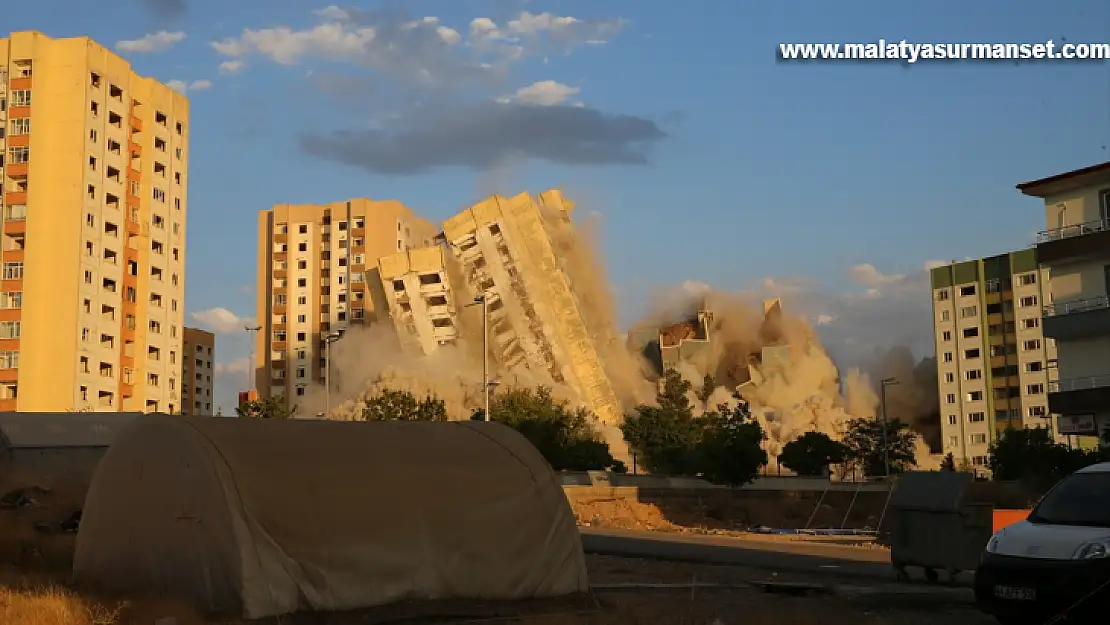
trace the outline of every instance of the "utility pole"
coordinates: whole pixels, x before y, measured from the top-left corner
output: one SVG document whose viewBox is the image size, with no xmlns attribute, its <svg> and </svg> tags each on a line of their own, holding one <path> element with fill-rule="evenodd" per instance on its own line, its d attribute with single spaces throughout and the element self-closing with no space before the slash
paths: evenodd
<svg viewBox="0 0 1110 625">
<path fill-rule="evenodd" d="M 342 332 L 333 332 L 325 337 L 325 384 L 326 390 L 325 395 L 326 401 L 325 418 L 330 418 L 330 408 L 331 378 L 330 374 L 331 364 L 331 359 L 330 354 L 331 344 L 339 340 L 342 336 Z"/>
<path fill-rule="evenodd" d="M 886 391 L 887 387 L 898 384 L 897 378 L 886 378 L 881 381 L 881 402 L 882 424 L 882 439 L 883 453 L 885 473 L 885 477 L 890 478 L 890 473 L 889 447 L 888 440 L 888 419 L 887 414 Z"/>
<path fill-rule="evenodd" d="M 253 326 L 247 325 L 244 330 L 248 333 L 249 349 L 248 378 L 248 393 L 255 388 L 255 373 L 254 350 L 256 333 L 261 330 L 261 326 Z"/>
</svg>

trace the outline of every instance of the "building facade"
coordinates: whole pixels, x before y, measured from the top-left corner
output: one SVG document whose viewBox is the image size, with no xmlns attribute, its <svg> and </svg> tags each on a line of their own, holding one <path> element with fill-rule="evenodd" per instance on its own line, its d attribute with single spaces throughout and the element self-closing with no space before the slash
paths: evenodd
<svg viewBox="0 0 1110 625">
<path fill-rule="evenodd" d="M 1021 251 L 932 268 L 931 279 L 943 453 L 952 453 L 958 464 L 967 464 L 978 472 L 986 471 L 989 444 L 1006 428 L 1052 427 L 1047 391 L 1056 379 L 1056 348 L 1052 340 L 1044 337 L 1040 310 L 1049 293 L 1049 271 L 1038 265 L 1033 249 Z"/>
<path fill-rule="evenodd" d="M 188 168 L 189 106 L 187 98 L 157 81 L 137 75 L 124 60 L 87 37 L 56 39 L 31 31 L 0 38 L 0 148 L 3 277 L 0 295 L 0 410 L 56 412 L 69 410 L 179 412 L 183 328 Z"/>
<path fill-rule="evenodd" d="M 256 385 L 262 398 L 279 395 L 296 404 L 296 397 L 305 395 L 310 385 L 323 383 L 326 370 L 324 341 L 330 334 L 375 320 L 378 312 L 364 282 L 368 268 L 376 267 L 380 257 L 432 245 L 437 229 L 397 201 L 375 201 L 365 198 L 322 205 L 279 205 L 259 213 L 257 318 L 262 330 L 256 336 Z"/>
<path fill-rule="evenodd" d="M 448 278 L 445 251 L 441 246 L 419 248 L 382 257 L 378 261 L 376 271 L 368 272 L 367 284 L 372 300 L 381 300 L 375 309 L 388 311 L 403 348 L 427 355 L 442 345 L 453 344 L 459 336 L 457 324 L 457 304 Z"/>
<path fill-rule="evenodd" d="M 541 209 L 552 219 L 569 219 L 574 205 L 553 189 L 541 194 L 535 200 L 525 192 L 509 199 L 494 195 L 449 219 L 443 224 L 443 235 L 454 258 L 459 262 L 468 299 L 481 295 L 487 298 L 490 355 L 507 369 L 522 366 L 548 374 L 555 383 L 565 383 L 577 391 L 591 411 L 605 424 L 616 425 L 623 419 L 621 407 L 595 347 L 568 279 L 555 254 Z"/>
<path fill-rule="evenodd" d="M 212 416 L 213 409 L 215 337 L 213 333 L 200 329 L 185 327 L 184 332 L 182 367 L 182 395 L 181 414 L 197 416 Z"/>
<path fill-rule="evenodd" d="M 1110 162 L 1016 185 L 1024 195 L 1043 199 L 1047 229 L 1038 235 L 1036 253 L 1040 263 L 1052 271 L 1052 297 L 1043 310 L 1044 333 L 1056 341 L 1059 354 L 1059 379 L 1050 383 L 1048 396 L 1051 412 L 1059 414 L 1058 431 L 1074 436 L 1084 446 L 1097 445 L 1097 434 L 1110 427 Z"/>
</svg>

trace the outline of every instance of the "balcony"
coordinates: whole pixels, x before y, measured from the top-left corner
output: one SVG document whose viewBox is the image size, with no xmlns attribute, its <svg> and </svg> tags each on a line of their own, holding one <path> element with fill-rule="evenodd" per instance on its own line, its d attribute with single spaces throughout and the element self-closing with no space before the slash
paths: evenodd
<svg viewBox="0 0 1110 625">
<path fill-rule="evenodd" d="M 1047 306 L 1043 309 L 1043 332 L 1046 337 L 1062 340 L 1073 340 L 1099 336 L 1110 335 L 1110 296 L 1099 296 L 1097 297 L 1062 302 Z"/>
<path fill-rule="evenodd" d="M 1110 374 L 1095 375 L 1049 382 L 1047 387 L 1049 408 L 1050 412 L 1063 415 L 1090 414 L 1105 412 L 1110 403 Z"/>
<path fill-rule="evenodd" d="M 1066 226 L 1045 231 L 1038 233 L 1036 245 L 1037 261 L 1043 264 L 1049 264 L 1073 261 L 1089 258 L 1110 257 L 1110 219 L 1100 219 L 1079 224 Z"/>
</svg>

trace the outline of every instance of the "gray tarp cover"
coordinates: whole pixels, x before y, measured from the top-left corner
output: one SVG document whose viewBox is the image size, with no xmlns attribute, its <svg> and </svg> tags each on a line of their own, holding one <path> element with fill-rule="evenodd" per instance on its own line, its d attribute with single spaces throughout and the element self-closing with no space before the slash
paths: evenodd
<svg viewBox="0 0 1110 625">
<path fill-rule="evenodd" d="M 120 432 L 98 467 L 86 501 L 76 547 L 74 574 L 77 582 L 109 590 L 186 598 L 202 609 L 238 611 L 250 619 L 302 610 L 340 610 L 381 605 L 398 600 L 463 598 L 506 599 L 555 596 L 588 591 L 585 563 L 575 520 L 557 478 L 539 453 L 521 435 L 499 424 L 476 422 L 422 423 L 190 418 L 151 415 L 140 417 Z"/>
</svg>

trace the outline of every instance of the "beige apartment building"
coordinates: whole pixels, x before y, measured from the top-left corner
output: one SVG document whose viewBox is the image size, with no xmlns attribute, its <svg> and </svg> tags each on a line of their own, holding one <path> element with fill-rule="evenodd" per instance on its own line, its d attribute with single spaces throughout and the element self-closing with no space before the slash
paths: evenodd
<svg viewBox="0 0 1110 625">
<path fill-rule="evenodd" d="M 1074 437 L 1083 446 L 1097 445 L 1097 435 L 1110 426 L 1110 161 L 1090 167 L 1018 184 L 1017 188 L 1024 194 L 1044 200 L 1046 230 L 1038 234 L 1036 249 L 1038 261 L 1052 270 L 1051 299 L 1043 311 L 1044 334 L 1056 340 L 1059 360 L 1059 380 L 1050 383 L 1048 396 L 1051 412 L 1059 414 L 1058 431 Z"/>
<path fill-rule="evenodd" d="M 215 337 L 213 333 L 201 329 L 185 327 L 184 332 L 181 384 L 182 388 L 181 413 L 185 415 L 204 416 L 212 416 L 213 407 Z"/>
<path fill-rule="evenodd" d="M 990 444 L 1005 428 L 1052 427 L 1047 391 L 1056 379 L 1056 345 L 1043 335 L 1041 309 L 1049 294 L 1049 270 L 1038 265 L 1034 250 L 1029 249 L 931 269 L 931 279 L 943 454 L 952 453 L 958 464 L 969 464 L 976 472 L 986 472 Z"/>
<path fill-rule="evenodd" d="M 29 30 L 0 39 L 0 149 L 3 278 L 0 301 L 0 410 L 59 412 L 71 410 L 179 412 L 183 330 L 189 101 L 160 82 L 134 74 L 127 62 L 87 37 L 56 39 Z"/>
<path fill-rule="evenodd" d="M 435 351 L 439 346 L 454 343 L 458 338 L 457 315 L 459 303 L 455 299 L 447 272 L 447 260 L 443 246 L 419 248 L 382 257 L 378 261 L 376 270 L 368 271 L 366 281 L 377 310 L 387 310 L 403 348 L 427 355 Z"/>
<path fill-rule="evenodd" d="M 460 263 L 468 301 L 479 295 L 487 296 L 490 351 L 495 360 L 508 368 L 523 366 L 535 371 L 545 371 L 556 383 L 564 383 L 577 390 L 601 422 L 612 425 L 620 423 L 623 416 L 619 402 L 592 341 L 568 279 L 554 251 L 541 208 L 553 219 L 569 219 L 574 205 L 554 189 L 541 194 L 535 199 L 525 192 L 509 199 L 494 195 L 449 219 L 443 224 L 443 236 L 453 256 Z"/>
<path fill-rule="evenodd" d="M 366 269 L 376 267 L 380 257 L 432 245 L 438 229 L 395 200 L 377 201 L 363 198 L 323 205 L 280 205 L 260 212 L 258 226 L 258 284 L 257 317 L 261 330 L 256 338 L 256 383 L 261 397 L 282 396 L 296 403 L 296 397 L 304 395 L 311 384 L 323 383 L 326 370 L 324 342 L 329 335 L 353 325 L 375 320 L 376 311 L 365 284 Z"/>
</svg>

